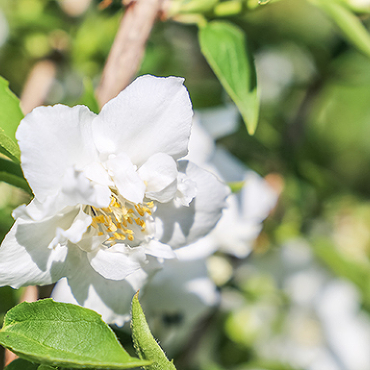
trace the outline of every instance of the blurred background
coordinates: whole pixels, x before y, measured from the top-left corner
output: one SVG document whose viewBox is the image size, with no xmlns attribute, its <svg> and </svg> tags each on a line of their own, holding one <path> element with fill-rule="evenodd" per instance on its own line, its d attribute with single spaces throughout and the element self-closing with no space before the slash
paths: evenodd
<svg viewBox="0 0 370 370">
<path fill-rule="evenodd" d="M 233 15 L 221 17 L 234 23 L 244 30 L 256 65 L 258 84 L 261 96 L 260 119 L 254 137 L 248 134 L 241 117 L 237 116 L 235 128 L 215 141 L 251 170 L 266 178 L 280 195 L 252 246 L 252 252 L 243 258 L 219 251 L 207 262 L 208 272 L 220 296 L 219 304 L 209 309 L 189 332 L 179 348 L 171 352 L 178 369 L 230 370 L 370 370 L 370 58 L 344 37 L 338 26 L 321 8 L 307 0 L 281 0 L 265 4 Z M 88 86 L 97 86 L 123 12 L 121 1 L 74 0 L 0 0 L 0 75 L 9 81 L 11 90 L 22 99 L 22 108 L 26 112 L 36 104 L 88 104 L 85 92 Z M 218 109 L 232 103 L 200 51 L 196 25 L 164 19 L 154 25 L 138 75 L 149 73 L 158 76 L 183 76 L 196 111 Z M 18 205 L 29 200 L 29 195 L 4 183 L 0 183 L 0 233 L 2 239 L 12 224 L 11 212 Z M 0 290 L 0 323 L 6 311 L 18 303 L 23 291 L 3 286 Z M 369 23 L 370 1 L 343 1 L 366 27 Z M 40 102 L 33 102 L 26 85 L 32 77 L 35 84 L 45 91 Z M 163 325 L 173 325 L 176 320 L 168 320 Z"/>
</svg>

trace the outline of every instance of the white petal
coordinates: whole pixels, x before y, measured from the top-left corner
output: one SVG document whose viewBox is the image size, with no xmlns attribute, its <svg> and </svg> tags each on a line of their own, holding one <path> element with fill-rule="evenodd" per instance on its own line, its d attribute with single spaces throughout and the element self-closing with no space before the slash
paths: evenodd
<svg viewBox="0 0 370 370">
<path fill-rule="evenodd" d="M 219 296 L 215 285 L 207 276 L 207 269 L 204 261 L 179 261 L 174 259 L 165 261 L 163 269 L 157 272 L 141 291 L 140 302 L 145 312 L 150 326 L 154 331 L 155 337 L 159 339 L 166 352 L 174 351 L 182 347 L 197 323 L 219 300 Z"/>
<path fill-rule="evenodd" d="M 216 240 L 208 235 L 193 243 L 177 249 L 174 251 L 176 255 L 177 259 L 184 261 L 203 259 L 209 256 L 216 252 L 218 245 Z M 216 224 L 216 229 L 218 226 Z"/>
<path fill-rule="evenodd" d="M 20 216 L 29 218 L 38 221 L 55 215 L 61 212 L 66 213 L 68 208 L 73 208 L 81 204 L 94 206 L 98 208 L 109 206 L 111 192 L 109 188 L 106 186 L 94 183 L 87 179 L 83 173 L 70 168 L 66 170 L 61 190 L 58 194 L 52 196 L 48 196 L 41 202 L 36 196 L 31 203 L 27 207 L 21 206 L 13 211 L 13 217 L 16 218 Z"/>
<path fill-rule="evenodd" d="M 191 163 L 186 161 L 181 161 L 179 164 L 179 171 L 187 175 L 191 180 L 195 182 L 198 190 L 197 195 L 190 204 L 189 207 L 179 206 L 172 202 L 164 204 L 159 203 L 155 213 L 156 227 L 157 232 L 156 239 L 175 248 L 183 246 L 194 242 L 211 231 L 219 219 L 226 204 L 225 200 L 229 193 L 229 188 L 217 180 L 215 176 Z"/>
<path fill-rule="evenodd" d="M 140 269 L 145 259 L 145 255 L 142 248 L 137 247 L 132 249 L 123 245 L 116 245 L 108 249 L 100 248 L 88 254 L 88 258 L 93 269 L 106 279 L 115 280 L 120 280 L 124 279 L 131 274 Z"/>
<path fill-rule="evenodd" d="M 235 105 L 229 103 L 229 105 L 204 109 L 197 111 L 196 115 L 197 114 L 202 125 L 213 138 L 217 139 L 236 132 L 239 126 L 239 119 L 240 117 L 239 112 Z"/>
<path fill-rule="evenodd" d="M 196 196 L 198 192 L 196 182 L 187 176 L 183 173 L 179 173 L 177 181 L 177 191 L 175 200 L 175 204 L 176 204 L 188 207 L 189 205 Z"/>
<path fill-rule="evenodd" d="M 212 158 L 211 164 L 216 168 L 217 173 L 224 181 L 229 182 L 234 182 L 243 181 L 246 169 L 246 166 L 238 159 L 224 149 L 218 146 L 216 149 Z"/>
<path fill-rule="evenodd" d="M 121 153 L 117 156 L 111 155 L 109 158 L 107 164 L 108 169 L 111 173 L 115 184 L 121 195 L 126 199 L 134 203 L 140 203 L 143 201 L 145 189 L 145 184 L 140 178 L 136 171 L 136 167 L 132 163 L 129 157 L 125 153 Z"/>
<path fill-rule="evenodd" d="M 211 136 L 207 132 L 201 125 L 199 121 L 199 117 L 197 113 L 196 113 L 193 119 L 193 124 L 190 137 L 189 144 L 189 152 L 186 159 L 202 167 L 209 161 L 215 148 L 215 143 Z"/>
<path fill-rule="evenodd" d="M 68 303 L 78 304 L 84 307 L 92 309 L 101 314 L 104 321 L 109 324 L 114 324 L 121 326 L 130 319 L 130 310 L 132 298 L 136 291 L 142 288 L 146 281 L 149 275 L 153 274 L 158 268 L 156 261 L 152 264 L 146 266 L 146 270 L 140 269 L 129 276 L 128 279 L 116 281 L 106 279 L 93 269 L 87 259 L 84 252 L 83 257 L 79 262 L 78 268 L 74 268 L 74 274 L 67 279 L 63 279 L 57 283 L 51 295 L 55 300 Z"/>
<path fill-rule="evenodd" d="M 244 219 L 259 222 L 266 218 L 276 204 L 279 195 L 274 191 L 268 183 L 256 173 L 252 171 L 247 171 L 245 174 L 245 184 L 240 194 L 241 198 L 243 217 Z"/>
<path fill-rule="evenodd" d="M 50 107 L 39 107 L 35 109 L 22 120 L 16 134 L 21 151 L 21 161 L 24 174 L 36 196 L 42 201 L 48 196 L 55 195 L 62 183 L 65 170 L 70 167 L 81 168 L 87 164 L 94 161 L 97 157 L 96 149 L 94 148 L 91 133 L 91 123 L 95 115 L 89 111 L 87 107 L 79 106 L 71 108 L 61 105 Z"/>
<path fill-rule="evenodd" d="M 52 293 L 51 297 L 56 301 L 67 303 L 77 304 L 95 311 L 99 313 L 104 321 L 109 324 L 114 324 L 121 326 L 126 322 L 130 320 L 130 306 L 132 298 L 136 291 L 132 288 L 128 282 L 124 280 L 120 281 L 114 281 L 105 279 L 90 268 L 91 269 L 82 269 L 85 275 L 80 274 L 72 279 L 62 278 L 56 285 Z"/>
<path fill-rule="evenodd" d="M 192 118 L 192 111 L 190 99 L 187 91 L 183 84 L 183 79 L 174 77 L 160 78 L 147 75 L 138 78 L 115 98 L 108 102 L 102 109 L 98 117 L 94 120 L 93 125 L 94 140 L 99 151 L 103 153 L 112 153 L 117 154 L 123 151 L 129 155 L 133 163 L 140 167 L 148 158 L 157 153 L 165 153 L 177 159 L 186 156 Z"/>
<path fill-rule="evenodd" d="M 111 192 L 108 186 L 90 181 L 83 172 L 70 167 L 71 168 L 66 169 L 62 182 L 62 187 L 61 192 L 58 198 L 59 203 L 61 203 L 61 207 L 66 206 L 72 206 L 80 204 L 89 205 L 99 208 L 109 205 Z"/>
<path fill-rule="evenodd" d="M 68 251 L 68 246 L 57 246 L 53 249 L 49 249 L 48 247 L 55 236 L 57 227 L 64 224 L 66 228 L 70 225 L 73 219 L 73 213 L 65 217 L 60 215 L 42 222 L 32 222 L 19 218 L 15 223 L 10 231 L 6 236 L 0 248 L 0 285 L 10 285 L 15 288 L 26 285 L 41 285 L 53 283 L 62 277 L 66 272 L 68 268 L 68 264 L 66 260 Z"/>
<path fill-rule="evenodd" d="M 56 232 L 56 236 L 49 247 L 54 247 L 59 244 L 65 244 L 68 240 L 75 244 L 81 241 L 83 236 L 91 224 L 92 220 L 91 216 L 84 213 L 81 208 L 79 212 L 74 220 L 71 226 L 66 230 L 60 227 L 57 228 Z"/>
<path fill-rule="evenodd" d="M 166 154 L 162 153 L 158 153 L 153 155 L 139 168 L 138 173 L 140 177 L 146 184 L 146 191 L 145 196 L 150 199 L 156 200 L 163 203 L 169 202 L 175 196 L 177 187 L 176 178 L 177 180 L 177 168 L 176 163 L 173 158 Z"/>
<path fill-rule="evenodd" d="M 144 247 L 146 255 L 147 254 L 155 257 L 169 259 L 177 257 L 171 247 L 167 245 L 155 240 L 152 240 Z"/>
<path fill-rule="evenodd" d="M 175 181 L 178 173 L 176 163 L 172 157 L 163 153 L 158 153 L 153 155 L 139 168 L 138 173 L 140 177 L 146 184 L 146 192 L 158 192 L 162 190 Z"/>
</svg>

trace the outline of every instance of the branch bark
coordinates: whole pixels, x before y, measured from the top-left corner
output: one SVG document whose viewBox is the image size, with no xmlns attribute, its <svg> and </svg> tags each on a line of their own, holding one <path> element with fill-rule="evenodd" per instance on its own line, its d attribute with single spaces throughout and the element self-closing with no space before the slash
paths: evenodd
<svg viewBox="0 0 370 370">
<path fill-rule="evenodd" d="M 153 25 L 161 9 L 162 0 L 137 0 L 131 2 L 128 6 L 123 17 L 104 69 L 100 83 L 97 89 L 97 98 L 100 105 L 101 106 L 114 97 L 130 83 L 135 75 L 140 65 L 144 52 L 146 42 L 150 34 Z"/>
</svg>

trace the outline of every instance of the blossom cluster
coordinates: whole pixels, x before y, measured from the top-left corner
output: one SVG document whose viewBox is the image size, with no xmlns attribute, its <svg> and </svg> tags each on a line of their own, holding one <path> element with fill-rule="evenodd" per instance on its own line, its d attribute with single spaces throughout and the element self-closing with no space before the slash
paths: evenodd
<svg viewBox="0 0 370 370">
<path fill-rule="evenodd" d="M 222 150 L 215 148 L 213 140 L 194 119 L 189 96 L 181 78 L 159 78 L 147 75 L 138 78 L 115 98 L 106 104 L 97 116 L 84 106 L 69 107 L 61 105 L 36 108 L 22 120 L 16 134 L 21 151 L 21 162 L 24 175 L 33 191 L 34 197 L 30 204 L 21 206 L 14 211 L 15 223 L 0 247 L 0 285 L 10 285 L 15 288 L 32 284 L 43 285 L 58 282 L 53 292 L 54 299 L 78 304 L 95 310 L 101 314 L 106 322 L 121 326 L 128 320 L 130 303 L 134 292 L 143 287 L 143 304 L 161 317 L 178 317 L 182 327 L 188 327 L 204 313 L 206 308 L 216 304 L 218 297 L 215 286 L 208 277 L 205 259 L 216 250 L 222 250 L 242 258 L 251 251 L 251 244 L 260 231 L 260 224 L 276 201 L 276 196 L 258 175 L 238 165 L 233 172 L 245 185 L 240 195 L 232 195 L 224 182 L 236 180 L 223 172 L 222 167 L 233 168 L 234 159 L 228 158 Z M 159 295 L 163 304 L 154 301 Z M 214 228 L 222 215 L 222 221 Z"/>
</svg>

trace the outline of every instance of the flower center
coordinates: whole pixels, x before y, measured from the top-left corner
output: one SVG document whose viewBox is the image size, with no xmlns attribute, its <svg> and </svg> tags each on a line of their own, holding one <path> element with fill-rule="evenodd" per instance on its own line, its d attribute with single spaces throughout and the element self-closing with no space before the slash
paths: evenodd
<svg viewBox="0 0 370 370">
<path fill-rule="evenodd" d="M 97 230 L 99 236 L 105 235 L 107 238 L 104 243 L 108 246 L 112 246 L 118 242 L 123 241 L 131 246 L 137 245 L 148 235 L 147 226 L 147 222 L 151 221 L 152 210 L 154 206 L 154 202 L 145 202 L 141 204 L 133 204 L 115 194 L 112 193 L 110 205 L 105 208 L 100 208 L 90 207 L 92 219 L 93 220 L 91 226 Z"/>
</svg>

